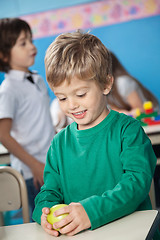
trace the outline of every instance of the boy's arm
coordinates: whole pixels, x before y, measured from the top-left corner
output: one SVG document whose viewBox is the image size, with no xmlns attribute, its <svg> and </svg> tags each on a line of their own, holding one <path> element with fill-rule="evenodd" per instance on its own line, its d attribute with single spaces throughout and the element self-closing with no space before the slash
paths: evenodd
<svg viewBox="0 0 160 240">
<path fill-rule="evenodd" d="M 90 197 L 81 201 L 80 202 L 86 211 L 88 215 L 91 222 L 91 229 L 94 229 L 117 219 L 133 212 L 137 210 L 142 210 L 151 209 L 151 206 L 148 195 L 150 188 L 153 175 L 156 164 L 156 158 L 151 145 L 150 141 L 141 128 L 142 127 L 137 128 L 137 124 L 132 124 L 125 129 L 122 138 L 122 151 L 120 156 L 120 160 L 122 163 L 123 169 L 123 173 L 121 178 L 117 184 L 113 189 L 107 190 L 100 196 L 96 195 Z"/>
<path fill-rule="evenodd" d="M 12 125 L 12 119 L 8 118 L 4 118 L 6 119 L 0 119 L 0 141 L 8 150 L 8 151 L 14 155 L 30 168 L 33 174 L 34 179 L 34 183 L 37 188 L 38 186 L 39 185 L 43 186 L 43 175 L 44 165 L 45 164 L 41 163 L 31 155 L 25 151 L 23 147 L 10 135 L 10 133 Z"/>
<path fill-rule="evenodd" d="M 47 154 L 46 165 L 45 164 L 44 177 L 44 184 L 41 189 L 41 190 L 37 195 L 35 199 L 35 207 L 32 218 L 33 218 L 33 220 L 40 224 L 41 224 L 41 221 L 42 209 L 46 207 L 49 208 L 50 208 L 54 205 L 64 203 L 63 196 L 61 189 L 61 184 L 60 177 L 57 165 L 56 156 L 55 151 L 52 151 L 53 147 L 53 145 L 51 145 Z"/>
</svg>

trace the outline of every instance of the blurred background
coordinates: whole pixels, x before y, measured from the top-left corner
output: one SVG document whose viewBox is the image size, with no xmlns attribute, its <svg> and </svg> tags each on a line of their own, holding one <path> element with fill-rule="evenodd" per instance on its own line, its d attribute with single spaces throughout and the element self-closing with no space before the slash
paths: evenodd
<svg viewBox="0 0 160 240">
<path fill-rule="evenodd" d="M 38 52 L 34 66 L 32 66 L 44 79 L 47 85 L 45 77 L 44 58 L 46 50 L 55 37 L 61 33 L 81 29 L 85 31 L 89 31 L 100 39 L 106 47 L 113 51 L 130 74 L 136 78 L 154 94 L 160 102 L 160 45 L 159 41 L 160 37 L 160 0 L 106 0 L 102 1 L 84 0 L 72 0 L 68 1 L 62 0 L 41 0 L 37 1 L 29 0 L 0 0 L 0 18 L 9 17 L 19 17 L 27 21 L 31 26 L 33 33 L 34 42 L 38 50 Z M 51 100 L 53 100 L 55 96 L 48 87 Z M 3 81 L 4 74 L 0 72 L 0 82 Z"/>
</svg>

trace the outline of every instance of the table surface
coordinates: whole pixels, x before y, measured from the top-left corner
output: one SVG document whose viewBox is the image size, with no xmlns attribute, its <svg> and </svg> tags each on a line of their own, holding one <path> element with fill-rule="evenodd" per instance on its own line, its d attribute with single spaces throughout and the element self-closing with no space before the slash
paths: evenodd
<svg viewBox="0 0 160 240">
<path fill-rule="evenodd" d="M 58 238 L 51 236 L 44 231 L 41 226 L 36 223 L 32 223 L 17 225 L 0 227 L 0 239 L 3 240 L 55 240 L 53 239 L 62 240 L 98 240 L 96 239 L 105 240 L 145 240 L 152 225 L 155 219 L 158 215 L 158 210 L 149 210 L 147 211 L 141 211 L 135 212 L 129 215 L 111 223 L 107 224 L 104 226 L 92 231 L 88 230 L 71 237 L 64 235 L 62 235 Z"/>
<path fill-rule="evenodd" d="M 6 165 L 10 164 L 10 158 L 8 150 L 0 143 L 0 165 L 1 165 L 8 164 Z"/>
<path fill-rule="evenodd" d="M 156 124 L 158 125 L 153 125 L 145 126 L 143 127 L 145 131 L 147 134 L 151 134 L 160 133 L 160 124 Z"/>
<path fill-rule="evenodd" d="M 144 130 L 146 134 L 147 134 L 151 141 L 152 145 L 160 145 L 160 125 L 150 125 L 152 126 L 147 126 L 143 127 Z"/>
<path fill-rule="evenodd" d="M 8 154 L 8 150 L 0 143 L 0 154 Z"/>
</svg>

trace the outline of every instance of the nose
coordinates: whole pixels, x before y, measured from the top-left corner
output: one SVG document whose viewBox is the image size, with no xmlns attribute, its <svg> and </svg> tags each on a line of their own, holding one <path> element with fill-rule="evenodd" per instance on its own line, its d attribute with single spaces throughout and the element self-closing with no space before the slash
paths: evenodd
<svg viewBox="0 0 160 240">
<path fill-rule="evenodd" d="M 70 98 L 69 100 L 68 98 L 68 106 L 70 110 L 74 110 L 75 109 L 79 107 L 77 106 L 79 106 L 77 102 L 74 98 Z"/>
<path fill-rule="evenodd" d="M 28 48 L 31 49 L 36 49 L 36 47 L 32 41 L 31 42 L 29 38 L 28 43 Z"/>
<path fill-rule="evenodd" d="M 36 49 L 36 46 L 31 42 L 30 48 L 32 49 Z"/>
<path fill-rule="evenodd" d="M 32 43 L 30 45 L 30 50 L 32 53 L 36 53 L 37 55 L 37 50 L 36 46 Z"/>
</svg>

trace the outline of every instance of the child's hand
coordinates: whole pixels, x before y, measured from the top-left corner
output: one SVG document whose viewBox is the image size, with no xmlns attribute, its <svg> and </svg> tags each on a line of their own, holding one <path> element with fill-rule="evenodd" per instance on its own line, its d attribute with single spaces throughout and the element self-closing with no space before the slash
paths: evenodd
<svg viewBox="0 0 160 240">
<path fill-rule="evenodd" d="M 43 208 L 42 210 L 41 221 L 41 225 L 44 230 L 49 234 L 56 237 L 59 236 L 59 232 L 55 230 L 53 230 L 52 226 L 49 222 L 48 224 L 47 217 L 48 213 L 49 215 L 50 209 L 48 208 Z"/>
<path fill-rule="evenodd" d="M 83 207 L 80 203 L 72 203 L 65 207 L 55 211 L 55 216 L 57 216 L 63 214 L 68 213 L 70 214 L 60 221 L 53 224 L 53 227 L 56 229 L 60 228 L 59 232 L 62 234 L 70 235 L 71 236 L 76 234 L 77 233 L 82 231 L 83 230 L 90 228 L 91 224 L 87 214 Z"/>
<path fill-rule="evenodd" d="M 36 161 L 32 164 L 32 168 L 31 168 L 33 175 L 34 184 L 37 189 L 44 184 L 43 180 L 43 176 L 44 168 L 45 164 L 38 161 Z"/>
</svg>

